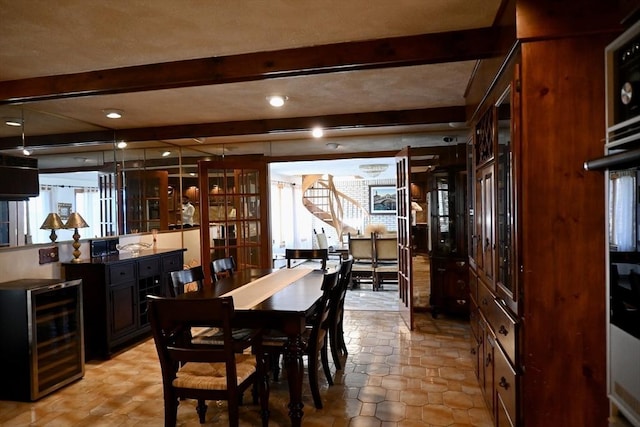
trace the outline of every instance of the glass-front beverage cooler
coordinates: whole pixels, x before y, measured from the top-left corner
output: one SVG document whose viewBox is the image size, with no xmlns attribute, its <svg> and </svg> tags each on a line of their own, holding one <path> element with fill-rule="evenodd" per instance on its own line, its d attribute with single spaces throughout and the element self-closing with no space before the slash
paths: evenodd
<svg viewBox="0 0 640 427">
<path fill-rule="evenodd" d="M 0 399 L 7 400 L 34 401 L 84 376 L 83 320 L 81 280 L 39 279 L 24 279 L 10 282 L 0 283 L 0 350 L 0 364 L 4 372 L 0 379 Z"/>
</svg>

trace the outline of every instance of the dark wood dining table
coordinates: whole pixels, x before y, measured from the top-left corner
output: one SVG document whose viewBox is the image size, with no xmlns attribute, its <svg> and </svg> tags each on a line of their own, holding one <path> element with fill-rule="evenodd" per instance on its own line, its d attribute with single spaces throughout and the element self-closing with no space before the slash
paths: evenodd
<svg viewBox="0 0 640 427">
<path fill-rule="evenodd" d="M 235 316 L 233 322 L 235 327 L 246 328 L 259 328 L 276 329 L 284 332 L 288 337 L 284 350 L 284 364 L 287 374 L 290 400 L 289 407 L 289 414 L 292 426 L 301 426 L 303 414 L 302 391 L 303 377 L 303 348 L 302 335 L 306 327 L 306 319 L 313 313 L 314 309 L 322 294 L 321 286 L 323 281 L 324 271 L 320 270 L 313 270 L 308 274 L 295 280 L 287 286 L 277 291 L 271 296 L 249 308 L 236 308 Z M 279 270 L 277 269 L 248 269 L 237 272 L 231 277 L 222 278 L 213 285 L 204 287 L 201 291 L 184 293 L 177 298 L 205 298 L 218 297 L 255 281 Z"/>
</svg>

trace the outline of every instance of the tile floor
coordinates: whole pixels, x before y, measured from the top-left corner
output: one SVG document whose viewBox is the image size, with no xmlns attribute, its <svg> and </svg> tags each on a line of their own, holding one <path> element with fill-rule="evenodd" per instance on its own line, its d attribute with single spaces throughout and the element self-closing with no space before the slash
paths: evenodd
<svg viewBox="0 0 640 427">
<path fill-rule="evenodd" d="M 330 387 L 320 372 L 321 388 L 325 409 L 314 409 L 308 384 L 304 385 L 304 426 L 335 426 L 365 427 L 382 426 L 492 426 L 491 420 L 472 369 L 472 363 L 469 353 L 469 327 L 466 321 L 440 317 L 434 321 L 429 314 L 417 314 L 416 331 L 409 331 L 396 311 L 347 310 L 345 314 L 345 332 L 349 355 L 344 371 L 334 372 L 334 385 Z M 34 403 L 0 401 L 0 426 L 163 426 L 163 406 L 160 370 L 152 339 L 148 340 L 106 361 L 92 361 L 87 364 L 84 378 Z M 271 413 L 270 426 L 289 426 L 287 411 L 288 393 L 285 378 L 271 385 L 270 407 Z M 209 402 L 206 425 L 227 425 L 226 402 Z M 180 404 L 178 418 L 180 426 L 199 426 L 194 401 L 185 401 Z M 241 409 L 241 426 L 259 425 L 258 406 L 247 403 Z"/>
</svg>

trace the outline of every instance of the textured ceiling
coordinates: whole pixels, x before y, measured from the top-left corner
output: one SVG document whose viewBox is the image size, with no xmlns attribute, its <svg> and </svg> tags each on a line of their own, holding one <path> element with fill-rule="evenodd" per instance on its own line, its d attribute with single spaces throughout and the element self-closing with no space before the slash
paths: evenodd
<svg viewBox="0 0 640 427">
<path fill-rule="evenodd" d="M 315 2 L 246 0 L 240 2 L 184 1 L 167 0 L 90 2 L 83 0 L 64 0 L 53 2 L 0 0 L 0 117 L 24 117 L 25 142 L 35 135 L 52 135 L 184 125 L 226 123 L 326 116 L 463 106 L 466 87 L 477 61 L 470 59 L 448 62 L 351 70 L 348 66 L 330 73 L 308 74 L 302 69 L 292 76 L 239 82 L 86 96 L 67 94 L 50 99 L 16 103 L 2 96 L 2 82 L 7 88 L 22 79 L 79 73 L 142 65 L 325 45 L 487 28 L 493 25 L 501 4 L 500 0 L 349 0 L 319 0 Z M 328 131 L 322 143 L 309 137 L 307 132 L 300 129 L 278 132 L 225 135 L 202 135 L 198 143 L 191 137 L 160 138 L 142 143 L 129 142 L 139 148 L 168 144 L 182 147 L 186 152 L 219 154 L 224 143 L 228 153 L 263 152 L 273 155 L 327 155 L 395 150 L 411 143 L 416 146 L 441 145 L 444 135 L 462 136 L 461 123 L 439 123 L 388 128 L 381 126 L 360 126 L 356 123 Z M 44 161 L 47 154 L 104 150 L 104 146 L 86 146 L 93 141 L 86 140 L 78 147 L 36 149 L 36 155 Z M 288 96 L 288 102 L 282 109 L 272 109 L 266 102 L 266 96 L 276 93 Z M 101 111 L 107 107 L 125 110 L 124 119 L 116 121 L 105 119 Z M 19 129 L 0 126 L 0 139 L 19 136 Z M 341 145 L 337 151 L 327 148 L 326 143 L 332 141 Z M 6 152 L 17 152 L 15 145 L 1 147 Z"/>
</svg>

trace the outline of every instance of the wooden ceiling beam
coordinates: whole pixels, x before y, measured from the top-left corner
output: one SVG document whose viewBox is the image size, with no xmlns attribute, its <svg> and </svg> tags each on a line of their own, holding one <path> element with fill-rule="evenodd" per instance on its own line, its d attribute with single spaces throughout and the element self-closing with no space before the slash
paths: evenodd
<svg viewBox="0 0 640 427">
<path fill-rule="evenodd" d="M 29 136 L 26 140 L 27 146 L 32 147 L 76 146 L 112 143 L 116 141 L 124 141 L 128 142 L 226 136 L 269 134 L 310 130 L 316 126 L 321 126 L 326 130 L 358 128 L 431 124 L 465 121 L 465 106 L 447 107 L 410 110 L 344 114 L 310 117 L 254 120 L 214 123 L 174 125 L 169 126 L 84 132 L 77 133 Z M 21 136 L 0 138 L 0 149 L 14 149 L 22 146 Z"/>
<path fill-rule="evenodd" d="M 276 78 L 337 72 L 463 61 L 487 58 L 499 55 L 504 48 L 501 44 L 504 34 L 500 27 L 484 28 L 365 41 L 339 43 L 316 46 L 160 63 L 90 71 L 63 75 L 47 76 L 0 82 L 0 105 L 23 103 L 55 99 L 102 95 L 263 80 Z"/>
</svg>

